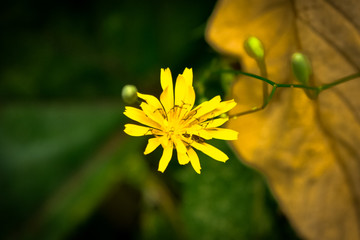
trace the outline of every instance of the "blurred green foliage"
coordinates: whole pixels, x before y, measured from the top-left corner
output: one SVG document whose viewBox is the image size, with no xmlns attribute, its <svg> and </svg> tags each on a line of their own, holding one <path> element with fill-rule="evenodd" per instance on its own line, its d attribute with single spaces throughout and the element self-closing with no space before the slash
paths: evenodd
<svg viewBox="0 0 360 240">
<path fill-rule="evenodd" d="M 174 77 L 186 67 L 194 67 L 195 81 L 198 73 L 205 73 L 216 55 L 204 42 L 203 35 L 206 22 L 214 6 L 214 1 L 107 1 L 14 1 L 5 3 L 0 10 L 0 25 L 2 32 L 0 43 L 1 58 L 0 65 L 0 184 L 2 191 L 0 202 L 0 239 L 81 239 L 85 238 L 126 239 L 297 239 L 288 223 L 277 206 L 261 176 L 240 163 L 226 144 L 218 146 L 231 157 L 225 165 L 200 154 L 203 174 L 197 175 L 190 166 L 179 166 L 175 157 L 164 174 L 156 171 L 161 154 L 160 148 L 150 155 L 143 155 L 147 139 L 125 136 L 122 125 L 131 121 L 123 116 L 124 105 L 121 100 L 121 88 L 127 84 L 135 84 L 141 92 L 158 95 L 160 91 L 159 73 L 161 67 L 171 67 Z M 222 83 L 211 81 L 206 87 L 206 94 L 219 92 Z"/>
<path fill-rule="evenodd" d="M 203 38 L 203 32 L 207 18 L 211 12 L 214 2 L 190 1 L 180 1 L 169 3 L 165 1 L 60 1 L 56 2 L 40 1 L 13 1 L 0 10 L 0 25 L 3 36 L 0 40 L 0 49 L 2 54 L 1 67 L 0 99 L 30 99 L 43 98 L 47 99 L 74 98 L 114 97 L 118 96 L 124 83 L 141 84 L 148 86 L 155 82 L 161 67 L 169 67 L 175 72 L 181 72 L 186 66 L 191 67 L 206 60 L 208 54 Z"/>
</svg>

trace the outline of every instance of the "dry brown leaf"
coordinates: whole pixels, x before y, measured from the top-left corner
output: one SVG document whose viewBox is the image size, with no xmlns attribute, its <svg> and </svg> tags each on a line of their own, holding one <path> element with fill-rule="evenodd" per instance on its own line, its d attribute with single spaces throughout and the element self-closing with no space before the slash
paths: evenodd
<svg viewBox="0 0 360 240">
<path fill-rule="evenodd" d="M 229 127 L 239 132 L 239 139 L 233 142 L 234 149 L 246 163 L 258 169 L 265 175 L 280 205 L 300 235 L 307 239 L 360 239 L 360 99 L 358 95 L 360 91 L 360 80 L 356 79 L 320 93 L 318 100 L 310 100 L 301 89 L 278 89 L 270 104 L 265 110 L 230 121 Z M 296 50 L 304 53 L 311 59 L 314 75 L 314 82 L 318 85 L 331 82 L 347 75 L 358 72 L 360 68 L 360 2 L 353 0 L 252 0 L 225 0 L 219 1 L 208 25 L 206 36 L 209 43 L 220 52 L 238 56 L 245 71 L 260 74 L 254 60 L 246 56 L 243 47 L 244 40 L 250 36 L 255 36 L 262 40 L 266 49 L 266 60 L 270 79 L 278 83 L 294 83 L 294 79 L 290 71 L 290 57 Z M 231 113 L 240 112 L 261 104 L 262 83 L 250 78 L 240 77 L 233 86 L 233 95 L 239 106 Z"/>
</svg>

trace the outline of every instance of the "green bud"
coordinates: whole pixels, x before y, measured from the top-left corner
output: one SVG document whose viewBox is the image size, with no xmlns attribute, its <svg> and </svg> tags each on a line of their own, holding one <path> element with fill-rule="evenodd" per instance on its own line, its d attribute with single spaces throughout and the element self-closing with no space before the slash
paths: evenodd
<svg viewBox="0 0 360 240">
<path fill-rule="evenodd" d="M 252 36 L 245 40 L 244 45 L 245 50 L 249 56 L 253 58 L 258 61 L 263 61 L 264 59 L 264 48 L 262 42 L 257 38 Z"/>
<path fill-rule="evenodd" d="M 125 85 L 122 90 L 122 97 L 124 102 L 128 104 L 132 104 L 136 102 L 138 97 L 137 96 L 137 88 L 133 85 Z"/>
<path fill-rule="evenodd" d="M 301 83 L 306 84 L 304 85 L 309 85 L 310 75 L 312 74 L 312 70 L 311 65 L 309 60 L 304 54 L 300 53 L 297 52 L 292 55 L 291 60 L 292 70 L 297 80 Z"/>
</svg>

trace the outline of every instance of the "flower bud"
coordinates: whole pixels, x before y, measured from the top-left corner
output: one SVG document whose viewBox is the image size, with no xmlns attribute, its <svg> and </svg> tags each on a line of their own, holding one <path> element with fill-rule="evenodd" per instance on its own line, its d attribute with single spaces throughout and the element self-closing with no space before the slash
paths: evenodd
<svg viewBox="0 0 360 240">
<path fill-rule="evenodd" d="M 311 65 L 309 60 L 304 54 L 300 53 L 297 52 L 292 55 L 291 60 L 292 70 L 297 80 L 301 83 L 306 84 L 304 85 L 309 85 L 310 75 L 312 74 L 312 70 Z"/>
<path fill-rule="evenodd" d="M 264 49 L 263 45 L 259 39 L 255 37 L 252 36 L 245 40 L 244 45 L 245 50 L 249 56 L 253 58 L 257 61 L 263 61 L 264 57 Z"/>
<path fill-rule="evenodd" d="M 137 96 L 137 88 L 133 85 L 125 85 L 122 90 L 122 97 L 124 102 L 128 104 L 132 104 L 136 102 L 138 97 Z"/>
</svg>

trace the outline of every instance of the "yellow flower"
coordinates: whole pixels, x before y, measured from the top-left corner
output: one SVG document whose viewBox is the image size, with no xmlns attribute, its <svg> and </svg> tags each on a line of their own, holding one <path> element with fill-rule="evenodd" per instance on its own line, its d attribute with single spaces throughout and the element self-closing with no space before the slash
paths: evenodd
<svg viewBox="0 0 360 240">
<path fill-rule="evenodd" d="M 193 81 L 193 76 L 192 69 L 186 68 L 182 74 L 178 75 L 175 86 L 175 94 L 170 69 L 166 69 L 161 69 L 161 86 L 163 90 L 160 96 L 160 102 L 155 96 L 138 93 L 138 97 L 144 100 L 140 105 L 142 110 L 131 107 L 126 107 L 124 114 L 128 117 L 146 126 L 142 126 L 133 124 L 125 124 L 125 131 L 128 135 L 135 136 L 153 135 L 154 137 L 149 139 L 144 154 L 148 154 L 155 150 L 160 144 L 164 148 L 163 153 L 159 163 L 158 170 L 164 172 L 172 157 L 173 151 L 176 147 L 179 164 L 184 165 L 190 162 L 196 172 L 200 174 L 200 164 L 198 156 L 193 148 L 198 150 L 219 161 L 225 162 L 229 157 L 218 149 L 204 141 L 213 138 L 227 140 L 236 140 L 238 133 L 234 130 L 218 128 L 228 120 L 228 118 L 219 118 L 220 115 L 232 109 L 237 104 L 232 100 L 221 102 L 220 96 L 217 96 L 208 101 L 202 103 L 193 109 L 195 98 L 195 93 L 192 85 Z"/>
</svg>

